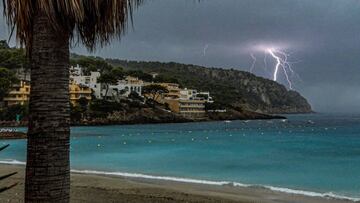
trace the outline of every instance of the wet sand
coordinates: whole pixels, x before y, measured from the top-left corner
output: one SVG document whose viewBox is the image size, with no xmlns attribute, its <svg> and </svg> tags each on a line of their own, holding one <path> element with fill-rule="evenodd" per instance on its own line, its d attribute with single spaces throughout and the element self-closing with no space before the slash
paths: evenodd
<svg viewBox="0 0 360 203">
<path fill-rule="evenodd" d="M 218 202 L 229 203 L 233 202 L 254 203 L 273 203 L 277 202 L 286 203 L 333 203 L 352 202 L 352 201 L 303 196 L 271 191 L 266 189 L 258 188 L 249 188 L 226 186 L 216 186 L 199 184 L 183 183 L 168 181 L 160 181 L 137 178 L 133 178 L 80 174 L 72 173 L 71 180 L 71 201 L 76 203 L 81 202 L 119 202 L 136 203 L 140 202 L 153 203 L 178 202 L 187 202 L 191 203 L 196 202 Z M 0 194 L 0 202 L 23 202 L 24 184 L 24 166 L 6 165 L 0 164 L 0 174 L 3 175 L 17 170 L 18 174 L 0 182 L 0 187 L 17 182 L 20 184 L 10 190 Z"/>
</svg>

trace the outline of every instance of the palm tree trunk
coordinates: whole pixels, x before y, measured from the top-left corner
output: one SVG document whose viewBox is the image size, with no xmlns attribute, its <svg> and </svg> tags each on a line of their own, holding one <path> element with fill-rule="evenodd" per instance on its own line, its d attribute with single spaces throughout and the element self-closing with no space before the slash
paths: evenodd
<svg viewBox="0 0 360 203">
<path fill-rule="evenodd" d="M 26 179 L 25 188 L 25 202 L 69 202 L 70 184 L 70 171 L 69 150 L 70 120 L 69 85 L 69 34 L 64 29 L 64 33 L 58 33 L 54 32 L 48 19 L 44 14 L 38 13 L 34 18 L 34 23 L 32 45 L 30 56 L 31 68 L 31 88 L 29 108 L 30 112 L 29 121 L 27 152 Z"/>
</svg>

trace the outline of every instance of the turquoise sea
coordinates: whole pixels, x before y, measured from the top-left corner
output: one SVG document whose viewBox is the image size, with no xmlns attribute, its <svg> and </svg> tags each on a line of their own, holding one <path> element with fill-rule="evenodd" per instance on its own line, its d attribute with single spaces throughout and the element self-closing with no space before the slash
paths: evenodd
<svg viewBox="0 0 360 203">
<path fill-rule="evenodd" d="M 140 125 L 90 127 L 73 127 L 71 141 L 71 166 L 73 170 L 85 173 L 107 174 L 202 183 L 207 184 L 243 186 L 262 186 L 275 190 L 292 193 L 299 193 L 314 196 L 345 197 L 354 200 L 360 200 L 360 115 L 322 114 L 312 114 L 310 115 L 290 115 L 287 120 L 244 121 L 232 121 L 174 124 Z M 24 163 L 26 156 L 26 140 L 2 140 L 0 144 L 8 143 L 12 146 L 0 153 L 0 163 Z"/>
</svg>

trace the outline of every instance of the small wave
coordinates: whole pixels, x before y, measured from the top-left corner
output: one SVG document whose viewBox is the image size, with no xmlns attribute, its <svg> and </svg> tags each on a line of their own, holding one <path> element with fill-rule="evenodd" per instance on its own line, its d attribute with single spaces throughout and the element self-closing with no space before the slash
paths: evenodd
<svg viewBox="0 0 360 203">
<path fill-rule="evenodd" d="M 0 163 L 1 164 L 16 165 L 24 165 L 27 163 L 25 162 L 24 162 L 16 160 L 1 160 Z"/>
<path fill-rule="evenodd" d="M 92 171 L 94 170 L 71 170 L 71 172 L 83 174 L 105 175 L 118 176 L 120 176 L 134 178 L 139 178 L 157 180 L 161 180 L 178 182 L 189 183 L 203 184 L 212 185 L 217 185 L 221 186 L 227 184 L 229 184 L 229 182 L 223 181 L 214 181 L 200 180 L 194 179 L 182 178 L 163 176 L 158 176 L 148 175 L 136 173 L 116 172 Z"/>
<path fill-rule="evenodd" d="M 240 183 L 236 182 L 222 181 L 212 181 L 195 179 L 183 178 L 163 176 L 158 176 L 141 174 L 137 173 L 115 172 L 109 172 L 89 170 L 71 170 L 72 172 L 77 173 L 84 174 L 105 175 L 118 176 L 134 178 L 139 178 L 157 180 L 172 181 L 176 182 L 189 183 L 201 184 L 221 186 L 244 187 L 250 187 L 263 188 L 274 191 L 279 192 L 291 194 L 301 195 L 313 197 L 319 197 L 333 199 L 349 200 L 355 202 L 360 201 L 360 198 L 355 198 L 344 196 L 338 195 L 330 192 L 328 193 L 322 193 L 307 191 L 291 189 L 264 185 L 253 185 Z"/>
<path fill-rule="evenodd" d="M 71 172 L 80 174 L 101 175 L 120 176 L 122 177 L 137 178 L 155 180 L 171 181 L 176 182 L 189 183 L 198 184 L 213 185 L 220 186 L 241 187 L 245 187 L 262 188 L 278 192 L 297 195 L 301 195 L 313 197 L 319 197 L 332 199 L 336 199 L 347 200 L 356 202 L 360 201 L 360 198 L 354 198 L 335 194 L 331 192 L 326 193 L 322 193 L 300 190 L 293 189 L 262 185 L 257 185 L 245 184 L 236 182 L 222 181 L 214 181 L 204 180 L 185 178 L 174 177 L 164 176 L 158 176 L 142 174 L 138 173 L 116 172 L 110 172 L 90 170 L 80 170 L 72 169 Z M 14 160 L 0 160 L 0 164 L 19 165 L 24 165 L 27 163 L 22 161 Z"/>
<path fill-rule="evenodd" d="M 323 193 L 313 192 L 309 191 L 297 190 L 293 189 L 276 187 L 272 186 L 264 186 L 264 187 L 273 191 L 281 192 L 284 193 L 301 195 L 313 197 L 319 197 L 333 199 L 343 200 L 347 200 L 356 202 L 360 201 L 360 198 L 354 198 L 336 194 L 331 192 Z"/>
</svg>

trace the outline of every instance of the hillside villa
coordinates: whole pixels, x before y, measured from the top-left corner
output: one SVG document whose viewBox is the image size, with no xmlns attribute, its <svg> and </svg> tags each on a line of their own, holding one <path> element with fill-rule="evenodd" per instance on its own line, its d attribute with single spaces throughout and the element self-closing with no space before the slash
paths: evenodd
<svg viewBox="0 0 360 203">
<path fill-rule="evenodd" d="M 20 83 L 16 85 L 13 86 L 12 89 L 4 99 L 4 102 L 5 106 L 19 105 L 23 105 L 28 102 L 29 102 L 30 91 L 31 87 L 29 82 L 27 81 L 20 81 Z M 81 97 L 85 98 L 89 101 L 91 100 L 92 90 L 86 86 L 74 83 L 70 83 L 69 85 L 70 101 L 72 105 L 77 105 Z"/>
<path fill-rule="evenodd" d="M 122 80 L 120 80 L 115 84 L 108 86 L 108 92 L 104 84 L 99 83 L 98 79 L 101 75 L 101 73 L 97 71 L 85 74 L 82 68 L 79 65 L 70 67 L 70 81 L 69 85 L 70 101 L 73 106 L 78 105 L 78 101 L 82 98 L 86 98 L 89 102 L 93 97 L 97 99 L 107 99 L 118 100 L 122 98 L 127 98 L 133 91 L 141 97 L 148 99 L 149 95 L 143 95 L 142 92 L 143 87 L 148 85 L 155 84 L 160 85 L 166 88 L 169 91 L 160 95 L 156 98 L 156 102 L 165 105 L 173 112 L 181 115 L 185 117 L 198 118 L 204 117 L 206 112 L 205 109 L 205 104 L 214 102 L 209 92 L 199 92 L 196 90 L 184 88 L 180 88 L 179 84 L 173 83 L 153 83 L 145 82 L 135 77 L 127 76 Z M 30 89 L 31 89 L 29 81 L 23 80 L 17 85 L 14 85 L 12 89 L 4 100 L 6 106 L 9 106 L 19 104 L 23 105 L 29 101 Z M 153 77 L 157 77 L 158 73 L 151 73 Z"/>
<path fill-rule="evenodd" d="M 145 82 L 135 77 L 127 76 L 125 79 L 121 80 L 120 79 L 116 85 L 111 85 L 109 86 L 109 90 L 106 96 L 109 97 L 127 97 L 131 94 L 129 93 L 135 92 L 140 96 L 142 96 L 142 89 L 144 85 L 145 87 Z M 103 97 L 106 93 L 105 89 L 103 89 L 102 93 Z"/>
<path fill-rule="evenodd" d="M 29 82 L 25 81 L 20 81 L 19 84 L 14 85 L 11 90 L 5 98 L 3 99 L 5 106 L 10 106 L 19 104 L 22 105 L 29 101 L 30 91 L 30 86 Z"/>
<path fill-rule="evenodd" d="M 178 84 L 174 83 L 157 83 L 164 87 L 168 90 L 168 93 L 165 93 L 156 97 L 156 101 L 162 104 L 166 104 L 172 112 L 178 113 L 186 117 L 199 118 L 204 117 L 206 112 L 205 109 L 205 103 L 214 103 L 208 92 L 204 92 L 204 94 L 209 96 L 207 98 L 199 97 L 200 94 L 195 90 L 184 88 L 185 89 L 180 88 Z"/>
</svg>

